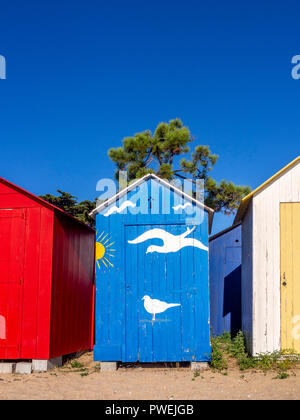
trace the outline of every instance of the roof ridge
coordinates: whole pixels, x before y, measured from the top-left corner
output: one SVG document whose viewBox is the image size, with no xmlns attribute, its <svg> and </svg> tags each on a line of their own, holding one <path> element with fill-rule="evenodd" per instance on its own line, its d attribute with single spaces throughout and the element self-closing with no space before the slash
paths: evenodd
<svg viewBox="0 0 300 420">
<path fill-rule="evenodd" d="M 0 178 L 0 183 L 1 183 L 13 189 L 22 194 L 27 196 L 31 199 L 41 204 L 42 205 L 51 209 L 59 212 L 72 219 L 78 223 L 90 229 L 94 230 L 92 227 L 82 222 L 81 221 L 65 211 L 54 205 L 48 202 L 36 195 L 24 189 L 1 177 Z"/>
<path fill-rule="evenodd" d="M 253 196 L 261 191 L 286 172 L 287 171 L 289 170 L 298 163 L 300 162 L 300 154 L 299 156 L 289 163 L 289 164 L 285 166 L 280 170 L 255 189 L 245 197 L 242 200 L 233 223 L 235 224 L 242 220 L 243 217 L 248 207 L 249 203 Z"/>
<path fill-rule="evenodd" d="M 190 196 L 186 193 L 162 178 L 158 177 L 156 174 L 150 173 L 136 180 L 125 188 L 120 191 L 95 208 L 89 215 L 93 217 L 97 213 L 98 213 L 111 204 L 136 187 L 149 178 L 153 178 L 167 187 L 172 189 L 179 194 L 183 195 L 186 198 L 192 201 L 196 204 L 199 205 L 209 212 L 214 213 L 214 210 L 207 206 L 203 203 L 196 199 Z"/>
</svg>

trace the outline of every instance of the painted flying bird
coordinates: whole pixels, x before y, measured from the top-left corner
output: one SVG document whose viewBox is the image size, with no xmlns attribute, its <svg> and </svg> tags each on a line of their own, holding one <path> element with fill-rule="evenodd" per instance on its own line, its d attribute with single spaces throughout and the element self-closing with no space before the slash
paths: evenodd
<svg viewBox="0 0 300 420">
<path fill-rule="evenodd" d="M 137 207 L 135 206 L 137 205 L 129 200 L 125 200 L 118 208 L 116 205 L 111 207 L 104 215 L 106 217 L 107 217 L 113 214 L 117 213 L 121 213 L 121 212 L 129 207 Z"/>
<path fill-rule="evenodd" d="M 150 296 L 146 295 L 141 299 L 144 301 L 144 307 L 147 312 L 151 314 L 152 314 L 152 321 L 155 321 L 155 315 L 159 313 L 165 312 L 169 308 L 181 306 L 181 304 L 168 303 L 161 301 L 157 299 L 151 299 Z"/>
<path fill-rule="evenodd" d="M 186 203 L 184 204 L 178 204 L 177 206 L 173 206 L 173 209 L 176 211 L 181 210 L 182 208 L 182 210 L 188 207 L 192 207 L 192 204 L 190 203 Z"/>
<path fill-rule="evenodd" d="M 180 250 L 185 247 L 190 246 L 196 247 L 205 251 L 208 251 L 208 247 L 204 245 L 201 241 L 193 238 L 186 238 L 196 227 L 194 226 L 191 230 L 188 226 L 187 231 L 179 235 L 174 235 L 164 230 L 159 228 L 155 228 L 147 231 L 142 234 L 132 241 L 128 241 L 129 244 L 138 244 L 150 239 L 160 239 L 163 241 L 163 245 L 159 246 L 155 245 L 148 246 L 146 253 L 154 253 L 152 252 L 165 253 L 176 252 Z"/>
</svg>

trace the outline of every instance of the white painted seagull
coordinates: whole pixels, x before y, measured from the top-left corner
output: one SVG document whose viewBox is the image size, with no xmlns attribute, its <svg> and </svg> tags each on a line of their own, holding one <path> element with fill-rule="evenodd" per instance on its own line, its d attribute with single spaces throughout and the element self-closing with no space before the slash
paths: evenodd
<svg viewBox="0 0 300 420">
<path fill-rule="evenodd" d="M 151 299 L 150 296 L 146 295 L 141 299 L 144 301 L 144 307 L 147 312 L 151 314 L 152 314 L 152 321 L 155 321 L 155 315 L 159 313 L 165 312 L 169 308 L 181 306 L 181 304 L 168 303 L 161 301 L 157 299 Z"/>
<path fill-rule="evenodd" d="M 118 208 L 116 205 L 111 207 L 105 214 L 104 212 L 104 216 L 107 217 L 111 215 L 116 213 L 120 213 L 124 210 L 129 207 L 137 207 L 135 206 L 137 205 L 129 200 L 125 200 Z"/>
<path fill-rule="evenodd" d="M 187 231 L 182 234 L 178 235 L 174 235 L 164 230 L 159 228 L 155 228 L 147 231 L 142 234 L 135 239 L 127 242 L 130 244 L 138 244 L 150 239 L 160 239 L 163 241 L 163 245 L 159 246 L 155 245 L 150 245 L 147 249 L 146 253 L 151 253 L 155 252 L 162 253 L 167 253 L 176 252 L 185 247 L 190 246 L 196 247 L 205 251 L 208 251 L 208 247 L 204 245 L 201 241 L 193 238 L 185 238 L 195 229 L 195 225 L 191 230 L 188 226 Z"/>
</svg>

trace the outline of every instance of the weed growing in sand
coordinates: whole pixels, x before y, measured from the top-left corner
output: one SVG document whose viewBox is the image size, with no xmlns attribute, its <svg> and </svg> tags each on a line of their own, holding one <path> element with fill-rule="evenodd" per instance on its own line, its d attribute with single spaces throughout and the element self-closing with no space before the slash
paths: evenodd
<svg viewBox="0 0 300 420">
<path fill-rule="evenodd" d="M 289 377 L 290 375 L 288 373 L 284 372 L 280 372 L 277 376 L 272 379 L 285 379 Z"/>
<path fill-rule="evenodd" d="M 227 333 L 223 335 L 218 337 L 216 337 L 211 339 L 212 352 L 211 355 L 211 366 L 213 369 L 221 371 L 228 368 L 227 359 L 226 361 L 225 354 L 227 353 L 228 349 L 228 338 Z"/>
<path fill-rule="evenodd" d="M 71 361 L 71 366 L 72 368 L 76 368 L 78 369 L 83 367 L 83 364 L 79 362 L 76 360 L 72 362 Z"/>
<path fill-rule="evenodd" d="M 228 359 L 231 357 L 236 359 L 241 371 L 249 369 L 256 369 L 265 372 L 272 370 L 278 373 L 275 379 L 285 379 L 290 375 L 285 373 L 300 363 L 300 355 L 291 349 L 279 352 L 268 353 L 260 354 L 252 358 L 247 352 L 245 346 L 245 339 L 243 334 L 241 331 L 232 339 L 229 332 L 222 335 L 214 338 L 213 337 L 212 342 L 211 367 L 216 370 L 221 371 L 228 369 Z"/>
</svg>

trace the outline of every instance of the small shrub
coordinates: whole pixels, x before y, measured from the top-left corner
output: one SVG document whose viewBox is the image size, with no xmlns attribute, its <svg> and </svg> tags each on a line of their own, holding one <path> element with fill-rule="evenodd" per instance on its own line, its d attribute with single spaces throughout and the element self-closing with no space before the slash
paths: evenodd
<svg viewBox="0 0 300 420">
<path fill-rule="evenodd" d="M 294 367 L 298 363 L 300 363 L 300 355 L 291 349 L 285 350 L 280 352 L 276 351 L 272 353 L 268 353 L 260 354 L 254 357 L 250 356 L 247 352 L 245 346 L 245 339 L 243 333 L 240 331 L 232 340 L 229 333 L 226 333 L 211 340 L 212 349 L 211 360 L 211 367 L 216 370 L 221 371 L 228 368 L 227 358 L 232 357 L 237 360 L 240 370 L 255 369 L 265 372 L 272 370 L 279 372 L 278 373 L 277 379 L 284 379 L 289 376 L 286 372 Z"/>
<path fill-rule="evenodd" d="M 288 373 L 284 372 L 279 372 L 277 376 L 272 379 L 287 379 L 290 375 Z"/>
<path fill-rule="evenodd" d="M 240 330 L 236 336 L 235 336 L 231 342 L 230 350 L 231 356 L 232 354 L 235 358 L 240 359 L 244 357 L 246 355 L 245 346 L 244 336 L 242 332 Z"/>
<path fill-rule="evenodd" d="M 277 368 L 277 364 L 281 353 L 276 351 L 272 353 L 267 353 L 259 354 L 258 356 L 254 357 L 255 363 L 255 367 L 265 372 L 268 370 L 276 369 Z"/>
<path fill-rule="evenodd" d="M 228 365 L 226 360 L 224 357 L 222 349 L 222 338 L 216 337 L 211 340 L 212 351 L 211 358 L 211 367 L 216 370 L 221 371 L 228 368 Z"/>
<path fill-rule="evenodd" d="M 71 363 L 71 367 L 74 368 L 82 368 L 83 366 L 84 365 L 76 360 L 72 362 Z"/>
<path fill-rule="evenodd" d="M 90 374 L 88 372 L 84 372 L 80 374 L 81 376 L 82 377 L 87 376 Z"/>
<path fill-rule="evenodd" d="M 245 354 L 244 356 L 238 359 L 238 364 L 241 371 L 247 370 L 248 369 L 252 369 L 256 367 L 256 363 L 254 359 L 255 358 L 250 357 L 249 355 Z"/>
</svg>

